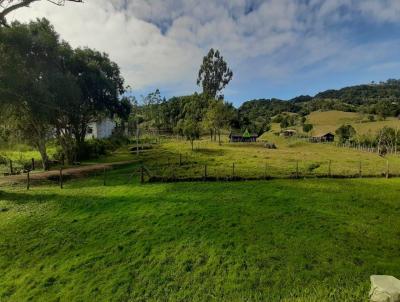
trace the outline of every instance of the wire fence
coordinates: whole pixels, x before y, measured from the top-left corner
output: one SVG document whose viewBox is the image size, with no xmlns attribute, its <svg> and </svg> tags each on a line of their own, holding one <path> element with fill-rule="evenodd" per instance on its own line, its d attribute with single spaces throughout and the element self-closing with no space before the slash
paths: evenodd
<svg viewBox="0 0 400 302">
<path fill-rule="evenodd" d="M 45 177 L 41 177 L 42 173 L 33 173 L 28 171 L 15 177 L 7 176 L 0 178 L 0 186 L 14 186 L 25 187 L 29 190 L 33 187 L 40 186 L 44 184 L 57 186 L 63 189 L 66 182 L 78 178 L 85 178 L 85 184 L 78 183 L 82 186 L 107 186 L 146 183 L 169 182 L 205 181 L 234 181 L 257 180 L 287 179 L 322 178 L 387 178 L 400 177 L 400 162 L 396 158 L 392 161 L 386 158 L 371 161 L 363 160 L 358 161 L 322 160 L 290 160 L 272 161 L 255 159 L 254 161 L 242 160 L 217 162 L 212 157 L 208 160 L 187 154 L 176 155 L 149 161 L 138 159 L 136 163 L 132 163 L 116 167 L 108 167 L 86 171 L 82 173 L 72 174 L 69 169 L 61 169 L 52 172 Z"/>
<path fill-rule="evenodd" d="M 400 177 L 400 167 L 396 166 L 391 166 L 388 160 L 384 163 L 371 165 L 362 162 L 362 161 L 344 164 L 337 161 L 311 161 L 300 160 L 286 162 L 284 167 L 271 163 L 266 162 L 255 165 L 237 162 L 228 163 L 207 163 L 203 164 L 186 162 L 144 166 L 142 173 L 144 181 L 153 182 L 205 181 L 228 181 L 251 180 L 288 179 L 313 178 L 358 178 L 367 177 L 372 178 L 381 177 L 385 178 Z"/>
</svg>

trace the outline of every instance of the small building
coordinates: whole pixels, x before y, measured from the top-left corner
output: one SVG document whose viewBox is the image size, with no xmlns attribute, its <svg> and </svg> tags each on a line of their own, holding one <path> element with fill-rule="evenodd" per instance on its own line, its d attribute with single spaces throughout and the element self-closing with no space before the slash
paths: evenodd
<svg viewBox="0 0 400 302">
<path fill-rule="evenodd" d="M 280 136 L 287 137 L 292 137 L 296 135 L 297 135 L 297 131 L 293 129 L 289 129 L 282 131 L 280 134 Z"/>
<path fill-rule="evenodd" d="M 335 136 L 333 133 L 329 132 L 328 133 L 324 133 L 316 135 L 310 138 L 310 142 L 316 143 L 325 142 L 334 142 Z"/>
<path fill-rule="evenodd" d="M 116 127 L 116 123 L 111 119 L 109 118 L 105 118 L 103 119 L 99 119 L 98 121 L 90 123 L 88 126 L 87 132 L 85 138 L 88 139 L 105 139 L 111 137 Z"/>
<path fill-rule="evenodd" d="M 258 135 L 253 133 L 252 134 L 250 133 L 246 130 L 243 134 L 237 133 L 230 133 L 229 137 L 230 141 L 235 143 L 238 142 L 257 142 Z"/>
</svg>

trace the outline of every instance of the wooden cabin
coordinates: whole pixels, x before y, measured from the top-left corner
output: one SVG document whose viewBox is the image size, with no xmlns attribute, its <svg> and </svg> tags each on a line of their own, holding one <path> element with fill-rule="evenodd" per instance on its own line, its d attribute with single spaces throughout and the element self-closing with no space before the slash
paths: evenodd
<svg viewBox="0 0 400 302">
<path fill-rule="evenodd" d="M 247 133 L 241 134 L 235 133 L 231 133 L 229 136 L 229 141 L 234 143 L 241 142 L 257 142 L 258 136 L 259 135 L 252 133 L 254 134 Z"/>
<path fill-rule="evenodd" d="M 318 143 L 323 142 L 334 142 L 335 136 L 333 133 L 329 132 L 328 133 L 324 133 L 314 136 L 310 138 L 310 142 Z"/>
</svg>

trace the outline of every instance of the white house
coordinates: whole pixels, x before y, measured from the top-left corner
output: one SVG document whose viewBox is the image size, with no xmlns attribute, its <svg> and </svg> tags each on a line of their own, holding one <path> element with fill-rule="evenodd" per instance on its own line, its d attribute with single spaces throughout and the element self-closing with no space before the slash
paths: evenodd
<svg viewBox="0 0 400 302">
<path fill-rule="evenodd" d="M 108 138 L 112 135 L 115 128 L 116 128 L 116 124 L 112 119 L 108 118 L 103 118 L 103 119 L 93 122 L 89 124 L 86 136 L 86 139 L 103 139 Z"/>
</svg>

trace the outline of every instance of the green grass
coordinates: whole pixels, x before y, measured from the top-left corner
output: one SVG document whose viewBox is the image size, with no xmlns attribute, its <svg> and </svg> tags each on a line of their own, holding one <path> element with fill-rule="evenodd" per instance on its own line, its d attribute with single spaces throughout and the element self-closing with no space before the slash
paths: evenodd
<svg viewBox="0 0 400 302">
<path fill-rule="evenodd" d="M 215 142 L 211 142 L 206 139 L 195 141 L 195 151 L 191 151 L 190 142 L 183 140 L 170 140 L 155 146 L 153 150 L 144 151 L 137 160 L 142 161 L 151 169 L 154 174 L 169 178 L 174 174 L 179 178 L 195 177 L 200 178 L 204 175 L 204 165 L 207 165 L 208 176 L 224 178 L 232 176 L 232 165 L 235 164 L 235 175 L 247 178 L 261 178 L 265 175 L 275 177 L 289 177 L 294 175 L 298 163 L 300 176 L 315 177 L 327 176 L 329 169 L 329 162 L 331 162 L 331 174 L 341 176 L 358 176 L 361 161 L 362 175 L 381 176 L 386 172 L 386 163 L 388 159 L 390 173 L 394 175 L 400 175 L 400 156 L 389 155 L 384 158 L 379 156 L 375 153 L 370 153 L 354 149 L 337 147 L 333 144 L 315 144 L 294 138 L 288 139 L 276 136 L 272 133 L 267 133 L 262 136 L 262 140 L 273 142 L 277 145 L 277 150 L 271 150 L 264 147 L 263 143 L 228 143 L 228 139 L 224 135 L 222 147 Z M 182 166 L 178 166 L 180 153 L 182 157 Z M 133 154 L 133 159 L 137 157 Z"/>
<path fill-rule="evenodd" d="M 354 127 L 358 134 L 369 134 L 374 135 L 381 129 L 386 126 L 391 127 L 395 129 L 400 127 L 400 123 L 399 119 L 391 117 L 385 120 L 381 121 L 378 120 L 371 122 L 368 121 L 368 114 L 363 114 L 350 112 L 334 111 L 324 111 L 326 112 L 315 111 L 310 114 L 307 118 L 307 122 L 308 122 L 314 125 L 313 134 L 316 135 L 322 133 L 330 132 L 334 133 L 341 125 L 346 124 L 350 124 Z M 376 115 L 375 117 L 377 119 L 379 118 Z"/>
<path fill-rule="evenodd" d="M 8 159 L 13 161 L 13 168 L 22 168 L 25 163 L 30 163 L 32 158 L 37 162 L 41 162 L 41 157 L 39 152 L 30 147 L 26 145 L 21 144 L 14 146 L 14 148 L 7 147 L 9 148 L 0 148 L 0 156 Z M 2 173 L 9 172 L 10 170 L 9 166 L 0 164 L 0 177 Z M 51 158 L 56 152 L 56 147 L 52 146 L 47 149 L 48 154 Z M 41 165 L 37 165 L 37 169 L 41 169 Z"/>
<path fill-rule="evenodd" d="M 343 180 L 278 180 L 266 182 L 152 184 L 138 185 L 136 180 L 128 185 L 126 174 L 135 168 L 127 166 L 122 169 L 110 172 L 109 186 L 103 187 L 101 177 L 69 182 L 63 191 L 52 185 L 37 187 L 28 192 L 19 188 L 0 190 L 0 301 L 263 301 L 367 301 L 370 274 L 385 274 L 400 276 L 400 254 L 397 243 L 400 239 L 400 189 L 400 180 L 367 179 Z"/>
</svg>

